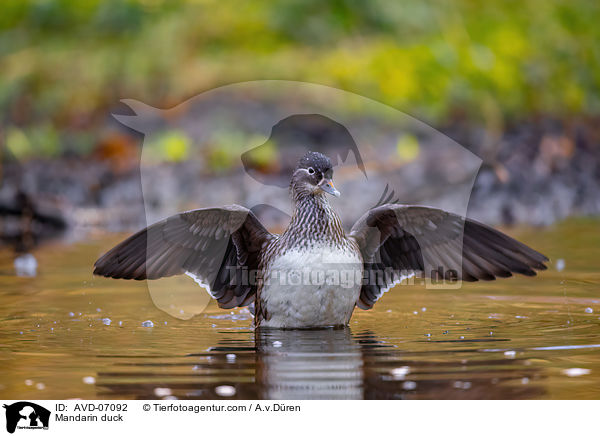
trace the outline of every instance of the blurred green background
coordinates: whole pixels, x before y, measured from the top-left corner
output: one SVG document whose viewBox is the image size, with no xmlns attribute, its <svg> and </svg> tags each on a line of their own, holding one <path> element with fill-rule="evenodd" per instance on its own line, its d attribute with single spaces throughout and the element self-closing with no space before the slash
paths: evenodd
<svg viewBox="0 0 600 436">
<path fill-rule="evenodd" d="M 252 2 L 205 0 L 190 1 L 130 0 L 3 0 L 0 10 L 0 109 L 3 141 L 17 158 L 60 156 L 66 152 L 87 156 L 98 144 L 98 132 L 107 122 L 111 110 L 121 98 L 135 98 L 157 107 L 170 107 L 208 89 L 238 81 L 276 79 L 308 81 L 340 88 L 384 102 L 438 127 L 460 121 L 501 132 L 512 123 L 544 117 L 566 120 L 576 117 L 592 119 L 600 113 L 600 25 L 600 2 L 586 0 L 564 1 L 533 0 L 492 2 L 465 0 L 446 2 L 422 1 L 295 0 L 280 2 L 261 0 Z"/>
</svg>

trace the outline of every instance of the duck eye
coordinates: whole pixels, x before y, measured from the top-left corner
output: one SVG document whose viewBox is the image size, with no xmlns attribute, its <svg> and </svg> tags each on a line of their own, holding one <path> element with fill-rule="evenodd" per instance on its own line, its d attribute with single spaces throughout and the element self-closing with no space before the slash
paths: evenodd
<svg viewBox="0 0 600 436">
<path fill-rule="evenodd" d="M 315 173 L 315 170 L 311 167 L 308 168 L 308 173 L 312 175 L 313 174 Z"/>
</svg>

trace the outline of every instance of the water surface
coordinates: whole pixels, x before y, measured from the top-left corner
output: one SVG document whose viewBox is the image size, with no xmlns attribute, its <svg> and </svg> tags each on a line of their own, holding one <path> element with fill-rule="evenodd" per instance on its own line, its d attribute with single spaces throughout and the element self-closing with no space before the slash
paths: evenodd
<svg viewBox="0 0 600 436">
<path fill-rule="evenodd" d="M 348 329 L 295 331 L 253 331 L 247 310 L 221 310 L 213 302 L 200 314 L 188 320 L 177 319 L 158 309 L 152 302 L 144 282 L 130 282 L 91 277 L 92 261 L 121 238 L 113 235 L 91 238 L 84 242 L 46 244 L 34 252 L 39 264 L 37 278 L 15 277 L 12 251 L 0 250 L 0 397 L 7 399 L 107 398 L 112 399 L 160 398 L 201 399 L 227 398 L 248 399 L 360 398 L 391 399 L 600 399 L 600 221 L 576 219 L 546 229 L 514 228 L 508 232 L 548 255 L 552 260 L 547 271 L 534 278 L 519 277 L 488 283 L 465 284 L 461 290 L 427 290 L 419 286 L 401 286 L 388 292 L 371 311 L 356 310 Z M 556 269 L 556 261 L 563 258 L 565 266 L 561 272 Z M 154 327 L 142 327 L 145 320 L 151 320 Z"/>
</svg>

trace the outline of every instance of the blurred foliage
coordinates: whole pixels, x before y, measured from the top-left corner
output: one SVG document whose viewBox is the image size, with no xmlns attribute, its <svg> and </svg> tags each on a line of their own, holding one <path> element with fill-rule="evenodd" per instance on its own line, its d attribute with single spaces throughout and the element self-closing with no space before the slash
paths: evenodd
<svg viewBox="0 0 600 436">
<path fill-rule="evenodd" d="M 420 146 L 418 140 L 415 135 L 409 134 L 404 134 L 398 138 L 397 144 L 396 146 L 397 156 L 400 162 L 410 162 L 415 160 L 419 156 L 420 152 Z"/>
<path fill-rule="evenodd" d="M 184 160 L 188 157 L 190 146 L 190 140 L 183 132 L 170 130 L 151 135 L 149 135 L 146 141 L 144 149 L 149 161 L 169 161 L 176 162 Z"/>
<path fill-rule="evenodd" d="M 240 155 L 248 148 L 255 147 L 265 142 L 267 138 L 260 135 L 255 135 L 229 128 L 230 129 L 217 129 L 213 132 L 208 140 L 208 146 L 206 149 L 207 156 L 205 156 L 208 164 L 208 169 L 217 172 L 226 171 L 232 167 L 240 164 Z M 269 149 L 264 153 L 257 153 L 260 160 L 265 159 L 265 161 L 270 161 L 274 158 L 275 154 L 273 149 Z"/>
<path fill-rule="evenodd" d="M 433 123 L 444 123 L 457 117 L 497 126 L 508 120 L 543 115 L 568 117 L 574 114 L 595 115 L 600 114 L 600 2 L 585 0 L 534 0 L 493 2 L 458 0 L 452 2 L 371 0 L 367 2 L 356 0 L 225 1 L 211 0 L 3 0 L 0 18 L 0 111 L 9 147 L 18 155 L 51 155 L 68 150 L 87 154 L 90 139 L 81 135 L 105 124 L 108 114 L 121 98 L 134 98 L 159 107 L 170 107 L 198 93 L 223 84 L 256 79 L 300 80 L 330 85 L 371 97 Z M 166 155 L 176 160 L 184 157 L 187 149 L 180 140 L 171 138 Z M 213 160 L 226 165 L 230 152 L 216 153 Z"/>
</svg>

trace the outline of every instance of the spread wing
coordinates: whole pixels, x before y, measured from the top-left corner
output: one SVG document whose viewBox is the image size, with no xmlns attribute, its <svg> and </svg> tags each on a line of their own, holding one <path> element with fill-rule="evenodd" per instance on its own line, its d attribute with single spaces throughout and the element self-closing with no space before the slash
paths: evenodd
<svg viewBox="0 0 600 436">
<path fill-rule="evenodd" d="M 220 307 L 229 308 L 248 305 L 253 301 L 256 291 L 256 283 L 249 283 L 247 270 L 258 270 L 261 250 L 276 237 L 267 231 L 252 212 L 244 207 L 234 205 L 220 208 L 198 209 L 171 216 L 140 231 L 119 244 L 98 259 L 95 264 L 94 274 L 107 277 L 139 280 L 148 279 L 156 279 L 186 273 L 203 285 L 208 286 L 210 294 L 217 300 Z"/>
<path fill-rule="evenodd" d="M 358 306 L 369 310 L 379 298 L 398 280 L 410 273 L 421 272 L 427 277 L 469 281 L 493 280 L 497 277 L 510 277 L 513 272 L 531 276 L 535 275 L 535 269 L 544 270 L 547 257 L 512 238 L 486 225 L 437 209 L 428 207 L 387 204 L 372 209 L 360 218 L 351 230 L 350 236 L 354 238 L 360 247 L 368 280 L 362 286 Z"/>
</svg>

